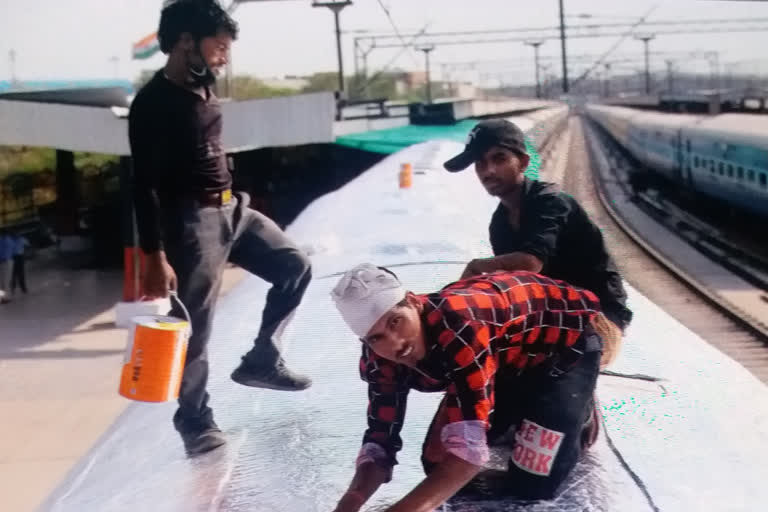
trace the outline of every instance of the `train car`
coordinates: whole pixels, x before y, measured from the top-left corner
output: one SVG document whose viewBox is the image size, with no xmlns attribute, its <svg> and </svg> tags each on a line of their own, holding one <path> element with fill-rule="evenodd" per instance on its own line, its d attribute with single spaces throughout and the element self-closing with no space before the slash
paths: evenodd
<svg viewBox="0 0 768 512">
<path fill-rule="evenodd" d="M 750 114 L 726 114 L 715 116 L 704 116 L 634 111 L 619 107 L 589 105 L 586 110 L 589 116 L 606 130 L 650 172 L 675 182 L 685 190 L 694 194 L 716 199 L 733 206 L 768 218 L 768 117 Z"/>
<path fill-rule="evenodd" d="M 670 118 L 668 115 L 654 112 L 641 112 L 636 116 L 632 117 L 627 128 L 628 150 L 641 162 L 647 167 L 653 169 L 668 179 L 675 180 L 680 180 L 681 159 L 680 148 L 680 127 L 698 122 L 702 118 L 691 115 L 676 115 Z"/>
<path fill-rule="evenodd" d="M 622 146 L 627 147 L 629 142 L 628 132 L 631 119 L 641 114 L 642 112 L 630 108 L 595 105 L 590 105 L 587 110 L 590 116 L 607 130 Z"/>
<path fill-rule="evenodd" d="M 739 207 L 768 217 L 768 116 L 747 114 L 726 114 L 700 120 L 697 124 L 683 126 L 681 130 L 683 179 L 686 184 L 701 193 L 726 201 Z"/>
<path fill-rule="evenodd" d="M 508 119 L 518 125 L 526 134 L 537 149 L 547 142 L 548 139 L 558 131 L 560 126 L 567 120 L 569 109 L 565 104 L 560 106 L 552 107 L 538 110 Z"/>
<path fill-rule="evenodd" d="M 442 162 L 464 148 L 461 142 L 430 141 L 391 155 L 340 189 L 311 203 L 288 229 L 288 234 L 311 256 L 314 276 L 300 307 L 282 339 L 282 350 L 292 367 L 313 377 L 315 385 L 305 392 L 283 393 L 242 387 L 230 382 L 229 373 L 257 330 L 268 284 L 252 276 L 219 301 L 213 327 L 210 389 L 217 420 L 231 440 L 226 447 L 188 460 L 170 421 L 177 404 L 132 403 L 92 449 L 74 467 L 38 510 L 55 512 L 128 511 L 326 512 L 332 510 L 349 484 L 366 423 L 367 389 L 359 376 L 360 342 L 345 326 L 328 295 L 342 272 L 365 260 L 390 267 L 416 292 L 432 291 L 459 277 L 468 259 L 490 255 L 487 222 L 498 201 L 488 195 L 471 172 L 451 174 L 442 170 Z M 702 340 L 633 288 L 627 285 L 634 320 L 614 370 L 631 377 L 639 373 L 661 381 L 601 376 L 597 385 L 604 421 L 599 439 L 552 500 L 533 503 L 468 496 L 439 509 L 446 512 L 529 512 L 604 511 L 641 512 L 690 510 L 712 512 L 759 510 L 768 500 L 764 463 L 768 456 L 768 389 L 745 369 Z M 409 492 L 424 478 L 420 458 L 423 439 L 442 395 L 412 391 L 408 397 L 408 411 L 401 433 L 403 448 L 391 482 L 381 488 L 364 510 L 383 510 Z M 412 188 L 399 189 L 397 177 L 402 162 L 432 161 L 428 171 L 414 176 Z M 492 468 L 507 468 L 509 456 L 493 449 Z"/>
</svg>

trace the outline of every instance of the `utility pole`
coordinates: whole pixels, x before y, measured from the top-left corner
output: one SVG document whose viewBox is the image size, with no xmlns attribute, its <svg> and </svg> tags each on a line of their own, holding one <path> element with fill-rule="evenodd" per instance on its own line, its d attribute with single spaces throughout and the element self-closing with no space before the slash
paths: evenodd
<svg viewBox="0 0 768 512">
<path fill-rule="evenodd" d="M 645 34 L 643 35 L 636 35 L 635 38 L 637 40 L 643 41 L 644 45 L 645 57 L 645 93 L 650 96 L 651 90 L 651 84 L 649 66 L 649 42 L 655 38 L 655 35 L 651 34 Z"/>
<path fill-rule="evenodd" d="M 354 68 L 354 76 L 357 78 L 360 72 L 359 57 L 359 53 L 360 45 L 359 40 L 356 36 L 353 41 Z"/>
<path fill-rule="evenodd" d="M 711 84 L 711 88 L 715 90 L 720 90 L 719 69 L 719 52 L 713 51 L 705 54 L 710 66 Z"/>
<path fill-rule="evenodd" d="M 16 51 L 13 49 L 11 49 L 8 54 L 9 58 L 10 75 L 11 87 L 16 83 L 16 72 L 15 68 L 16 62 Z"/>
<path fill-rule="evenodd" d="M 344 83 L 344 77 L 342 53 L 340 23 L 339 19 L 340 13 L 345 7 L 352 5 L 352 1 L 350 0 L 329 1 L 323 2 L 313 0 L 312 7 L 325 7 L 330 8 L 334 15 L 336 40 L 337 49 L 338 69 L 338 87 L 339 93 L 343 93 L 345 88 Z"/>
<path fill-rule="evenodd" d="M 611 69 L 611 63 L 607 61 L 604 65 L 606 78 L 605 81 L 605 90 L 604 94 L 606 98 L 610 97 L 610 83 L 611 77 L 610 73 Z"/>
<path fill-rule="evenodd" d="M 551 93 L 552 82 L 556 79 L 555 78 L 552 72 L 552 64 L 541 64 L 541 70 L 543 73 L 544 78 L 543 82 L 543 97 L 548 98 L 550 97 Z"/>
<path fill-rule="evenodd" d="M 429 54 L 435 49 L 435 45 L 430 44 L 417 47 L 418 50 L 424 52 L 425 56 L 426 80 L 426 96 L 427 104 L 431 104 L 432 102 L 431 82 L 430 67 L 430 59 Z"/>
<path fill-rule="evenodd" d="M 367 77 L 368 71 L 368 56 L 376 47 L 376 40 L 374 39 L 370 40 L 370 46 L 366 49 L 364 49 L 360 41 L 366 38 L 356 37 L 354 39 L 355 69 L 355 75 L 361 75 L 364 81 Z"/>
<path fill-rule="evenodd" d="M 541 99 L 542 95 L 540 79 L 539 54 L 539 48 L 544 42 L 544 40 L 533 40 L 524 42 L 525 45 L 532 46 L 534 49 L 535 67 L 536 89 L 536 98 Z"/>
<path fill-rule="evenodd" d="M 566 94 L 569 92 L 569 86 L 567 70 L 566 36 L 565 33 L 565 18 L 563 4 L 563 0 L 559 0 L 560 24 L 560 34 L 562 58 L 562 85 L 563 93 Z"/>
<path fill-rule="evenodd" d="M 113 76 L 116 80 L 117 79 L 119 74 L 119 57 L 115 56 L 111 56 L 109 60 L 113 65 Z"/>
<path fill-rule="evenodd" d="M 674 87 L 673 78 L 673 62 L 670 58 L 666 60 L 667 72 L 667 86 L 669 94 L 674 92 L 673 85 Z"/>
</svg>

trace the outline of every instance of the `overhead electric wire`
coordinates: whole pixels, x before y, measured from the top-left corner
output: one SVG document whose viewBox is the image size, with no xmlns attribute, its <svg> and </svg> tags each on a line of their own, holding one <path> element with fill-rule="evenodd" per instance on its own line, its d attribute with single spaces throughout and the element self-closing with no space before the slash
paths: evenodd
<svg viewBox="0 0 768 512">
<path fill-rule="evenodd" d="M 414 43 L 428 28 L 429 24 L 427 24 L 420 32 L 413 36 L 411 40 L 402 45 L 398 45 L 397 47 L 401 47 L 401 51 L 391 59 L 387 63 L 383 68 L 378 71 L 361 86 L 356 92 L 362 93 L 363 92 L 384 73 L 389 70 L 393 63 L 399 59 L 401 55 L 411 47 Z"/>
<path fill-rule="evenodd" d="M 627 37 L 634 34 L 634 30 L 640 25 L 642 25 L 649 16 L 659 7 L 657 3 L 650 8 L 646 14 L 639 19 L 636 23 L 632 24 L 632 27 L 620 37 L 614 45 L 607 51 L 588 69 L 571 84 L 573 88 L 583 81 L 593 71 L 604 62 L 604 60 L 622 44 Z"/>
<path fill-rule="evenodd" d="M 402 36 L 395 23 L 388 8 L 384 5 L 383 0 L 377 0 L 379 5 L 385 13 L 397 37 L 403 45 L 407 44 L 403 36 Z M 419 63 L 416 59 L 416 57 L 411 50 L 409 53 L 412 59 L 417 66 Z"/>
</svg>

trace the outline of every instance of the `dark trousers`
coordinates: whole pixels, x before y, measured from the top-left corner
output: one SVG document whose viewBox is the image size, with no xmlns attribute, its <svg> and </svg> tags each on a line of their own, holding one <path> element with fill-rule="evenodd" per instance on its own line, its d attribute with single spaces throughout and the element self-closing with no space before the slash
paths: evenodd
<svg viewBox="0 0 768 512">
<path fill-rule="evenodd" d="M 10 288 L 11 292 L 15 292 L 17 286 L 21 289 L 23 293 L 27 293 L 27 289 L 25 271 L 25 259 L 23 255 L 17 255 L 13 257 L 13 264 Z"/>
<path fill-rule="evenodd" d="M 552 368 L 540 367 L 527 370 L 521 375 L 497 374 L 495 380 L 495 404 L 491 422 L 492 426 L 487 436 L 489 445 L 508 444 L 512 450 L 508 471 L 501 482 L 495 481 L 495 492 L 526 500 L 551 499 L 580 458 L 583 450 L 582 435 L 594 407 L 593 397 L 599 370 L 601 351 L 592 351 L 584 354 L 573 367 L 564 373 L 552 372 Z M 441 404 L 429 430 L 423 447 L 422 462 L 427 473 L 445 456 L 440 436 L 447 419 L 444 409 L 447 397 Z"/>
<path fill-rule="evenodd" d="M 272 284 L 268 293 L 259 333 L 254 341 L 254 348 L 247 357 L 269 369 L 279 360 L 278 341 L 282 331 L 300 302 L 311 279 L 310 262 L 273 221 L 248 206 L 248 195 L 239 193 L 227 204 L 217 207 L 200 207 L 195 201 L 185 201 L 163 209 L 165 250 L 169 263 L 176 273 L 178 281 L 178 295 L 190 313 L 193 332 L 189 341 L 185 368 L 179 396 L 179 407 L 174 418 L 175 427 L 181 432 L 203 428 L 213 422 L 212 412 L 208 404 L 209 396 L 206 390 L 209 372 L 207 346 L 211 331 L 215 307 L 222 282 L 223 271 L 229 261 Z M 183 318 L 183 311 L 175 304 L 170 315 Z"/>
</svg>

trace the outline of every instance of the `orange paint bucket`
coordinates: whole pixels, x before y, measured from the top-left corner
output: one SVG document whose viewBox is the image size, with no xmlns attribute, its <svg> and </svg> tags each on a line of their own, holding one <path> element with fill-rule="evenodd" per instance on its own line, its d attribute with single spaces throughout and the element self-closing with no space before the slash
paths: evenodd
<svg viewBox="0 0 768 512">
<path fill-rule="evenodd" d="M 174 317 L 154 315 L 133 317 L 129 333 L 119 387 L 119 394 L 131 400 L 147 402 L 163 402 L 175 400 L 178 396 L 183 374 L 189 337 L 191 333 L 191 329 L 188 312 L 181 305 L 188 320 L 182 320 Z M 178 301 L 178 297 L 173 294 L 170 296 Z"/>
</svg>

